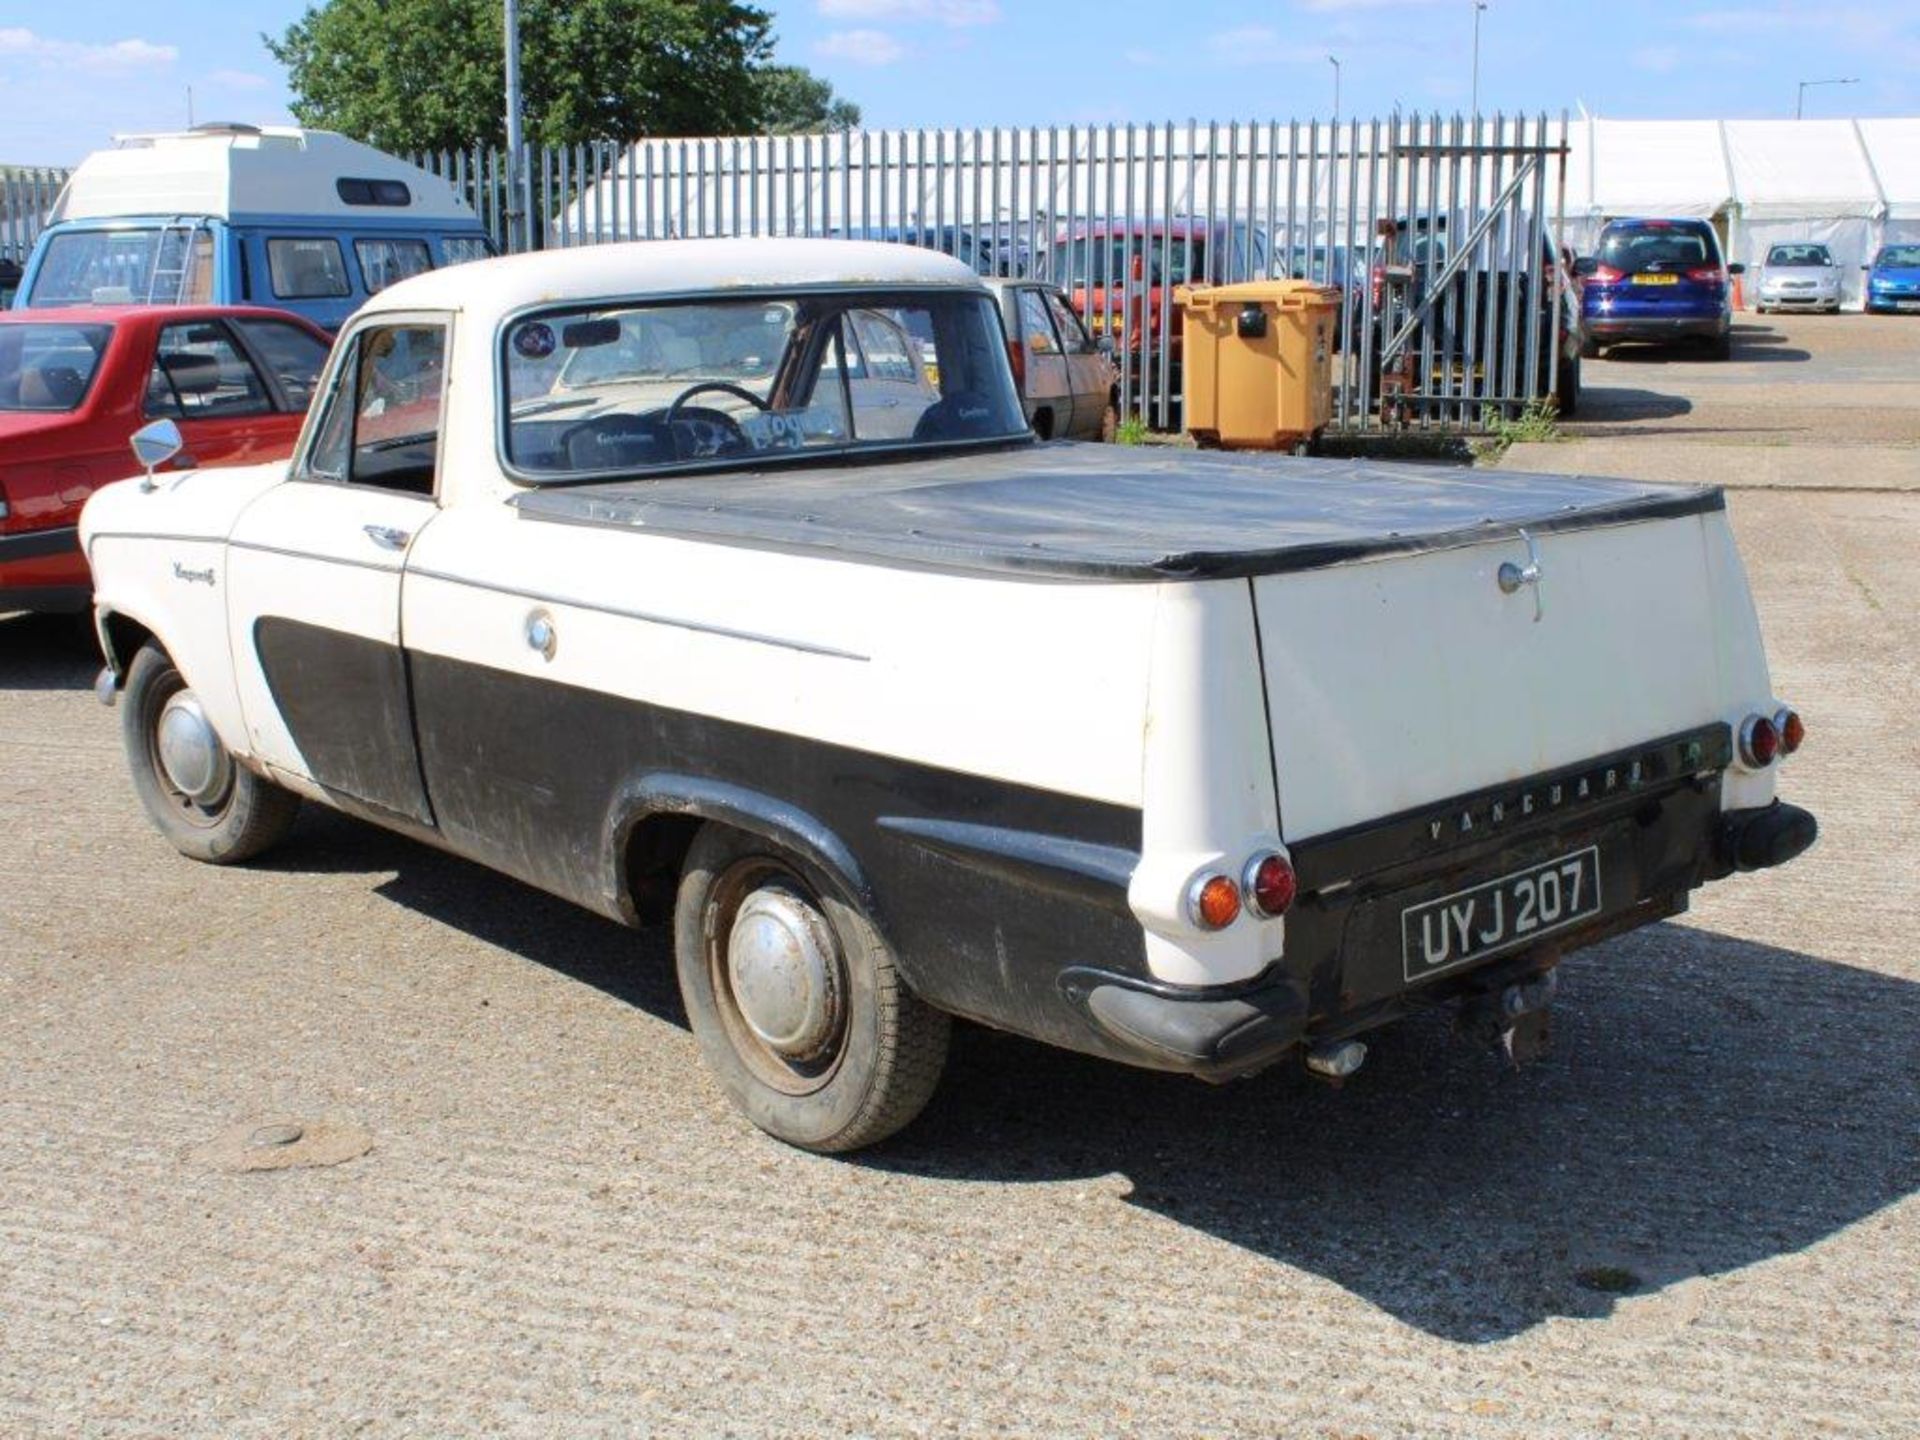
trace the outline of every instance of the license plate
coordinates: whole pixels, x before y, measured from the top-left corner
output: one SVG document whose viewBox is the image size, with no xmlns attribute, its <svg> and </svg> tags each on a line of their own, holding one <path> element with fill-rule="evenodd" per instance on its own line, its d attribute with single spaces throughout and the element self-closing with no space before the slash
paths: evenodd
<svg viewBox="0 0 1920 1440">
<path fill-rule="evenodd" d="M 1677 285 L 1679 277 L 1671 274 L 1641 273 L 1633 276 L 1633 283 L 1637 285 L 1653 285 L 1666 286 Z"/>
<path fill-rule="evenodd" d="M 1402 910 L 1404 976 L 1409 983 L 1523 944 L 1599 913 L 1601 903 L 1598 847 L 1592 847 Z"/>
<path fill-rule="evenodd" d="M 1900 311 L 1913 311 L 1920 310 L 1920 300 L 1900 300 L 1896 302 L 1895 308 Z"/>
</svg>

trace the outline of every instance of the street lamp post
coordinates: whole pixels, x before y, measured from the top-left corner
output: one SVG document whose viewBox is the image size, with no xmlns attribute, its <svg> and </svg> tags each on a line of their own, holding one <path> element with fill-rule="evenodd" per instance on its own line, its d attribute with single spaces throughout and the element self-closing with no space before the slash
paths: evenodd
<svg viewBox="0 0 1920 1440">
<path fill-rule="evenodd" d="M 530 249 L 530 227 L 524 237 L 521 233 L 521 223 L 525 217 L 521 183 L 522 119 L 518 17 L 518 0 L 504 0 L 506 111 L 505 118 L 507 149 L 506 165 L 507 175 L 507 249 L 511 252 L 518 245 Z"/>
<path fill-rule="evenodd" d="M 1470 114 L 1477 119 L 1479 113 L 1478 104 L 1478 88 L 1480 33 L 1480 15 L 1489 8 L 1485 0 L 1472 0 L 1473 8 L 1473 39 Z"/>
<path fill-rule="evenodd" d="M 1803 119 L 1804 99 L 1805 90 L 1810 87 L 1825 85 L 1849 85 L 1859 83 L 1858 77 L 1853 78 L 1844 78 L 1804 80 L 1798 82 L 1795 116 L 1796 120 Z"/>
</svg>

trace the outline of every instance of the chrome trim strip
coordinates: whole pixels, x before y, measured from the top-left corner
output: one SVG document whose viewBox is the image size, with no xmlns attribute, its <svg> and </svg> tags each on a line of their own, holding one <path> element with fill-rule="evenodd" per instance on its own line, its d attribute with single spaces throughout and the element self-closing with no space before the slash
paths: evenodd
<svg viewBox="0 0 1920 1440">
<path fill-rule="evenodd" d="M 552 606 L 563 606 L 658 625 L 787 649 L 803 653 L 869 664 L 870 656 L 802 640 L 720 626 L 698 621 L 602 604 L 560 594 L 525 590 L 498 585 L 441 571 L 412 566 L 405 571 L 410 578 L 435 580 Z"/>
</svg>

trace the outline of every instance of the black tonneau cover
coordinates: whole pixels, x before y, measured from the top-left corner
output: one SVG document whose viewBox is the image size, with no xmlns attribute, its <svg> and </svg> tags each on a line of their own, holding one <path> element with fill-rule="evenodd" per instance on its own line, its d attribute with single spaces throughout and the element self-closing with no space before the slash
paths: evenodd
<svg viewBox="0 0 1920 1440">
<path fill-rule="evenodd" d="M 854 560 L 954 569 L 1119 580 L 1234 577 L 1316 568 L 1371 556 L 1460 546 L 1525 527 L 1543 533 L 1720 510 L 1725 502 L 1718 488 L 1391 463 L 1297 459 L 1088 444 L 1047 444 L 939 458 L 600 483 L 530 491 L 515 500 L 524 519 L 638 530 L 718 543 L 832 554 Z"/>
</svg>

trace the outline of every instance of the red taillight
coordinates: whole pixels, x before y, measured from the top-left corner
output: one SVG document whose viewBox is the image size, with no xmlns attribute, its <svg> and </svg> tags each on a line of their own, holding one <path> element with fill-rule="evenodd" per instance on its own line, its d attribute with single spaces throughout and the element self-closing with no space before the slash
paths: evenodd
<svg viewBox="0 0 1920 1440">
<path fill-rule="evenodd" d="M 1740 731 L 1739 745 L 1742 758 L 1751 768 L 1762 769 L 1770 765 L 1779 754 L 1781 742 L 1780 732 L 1772 720 L 1764 716 L 1752 715 L 1747 718 Z"/>
<path fill-rule="evenodd" d="M 1244 884 L 1251 906 L 1256 913 L 1267 918 L 1275 918 L 1285 914 L 1295 899 L 1297 891 L 1297 879 L 1292 866 L 1285 856 L 1274 852 L 1255 857 L 1249 864 Z"/>
<path fill-rule="evenodd" d="M 1589 278 L 1595 282 L 1604 283 L 1616 283 L 1626 278 L 1626 272 L 1604 264 L 1597 264 Z"/>
<path fill-rule="evenodd" d="M 1792 755 L 1800 749 L 1805 737 L 1804 722 L 1797 712 L 1789 708 L 1784 708 L 1774 716 L 1774 723 L 1779 739 L 1779 752 L 1784 755 Z"/>
<path fill-rule="evenodd" d="M 1382 305 L 1385 282 L 1385 269 L 1383 264 L 1377 263 L 1372 266 L 1370 274 L 1372 299 L 1373 308 L 1378 312 Z"/>
<path fill-rule="evenodd" d="M 1025 348 L 1019 339 L 1010 339 L 1007 344 L 1009 358 L 1017 388 L 1024 392 L 1026 381 Z"/>
<path fill-rule="evenodd" d="M 1209 874 L 1195 879 L 1189 891 L 1189 917 L 1203 930 L 1222 930 L 1238 918 L 1242 905 L 1239 887 L 1231 878 L 1222 874 Z"/>
<path fill-rule="evenodd" d="M 1702 283 L 1724 283 L 1725 277 L 1720 267 L 1711 265 L 1691 267 L 1685 273 L 1687 280 Z"/>
</svg>

